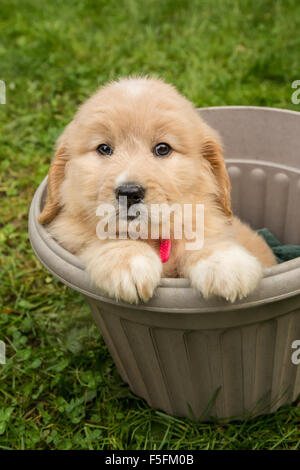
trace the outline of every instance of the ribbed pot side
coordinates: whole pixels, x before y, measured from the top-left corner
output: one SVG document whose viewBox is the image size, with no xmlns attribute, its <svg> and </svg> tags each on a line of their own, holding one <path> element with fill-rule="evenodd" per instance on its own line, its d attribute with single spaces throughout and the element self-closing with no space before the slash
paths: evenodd
<svg viewBox="0 0 300 470">
<path fill-rule="evenodd" d="M 175 314 L 164 320 L 165 326 L 156 326 L 154 317 L 148 313 L 147 321 L 139 317 L 139 311 L 100 302 L 87 297 L 91 310 L 123 380 L 127 382 L 134 393 L 144 398 L 151 407 L 163 410 L 171 415 L 188 417 L 198 420 L 212 416 L 216 418 L 240 418 L 273 412 L 285 403 L 290 403 L 296 399 L 300 389 L 300 368 L 291 361 L 293 341 L 300 338 L 300 297 L 298 296 L 275 303 L 255 308 L 258 315 L 267 309 L 281 309 L 283 314 L 262 322 L 252 322 L 232 328 L 200 328 L 197 314 Z M 252 312 L 245 310 L 239 310 L 238 315 L 249 316 Z"/>
</svg>

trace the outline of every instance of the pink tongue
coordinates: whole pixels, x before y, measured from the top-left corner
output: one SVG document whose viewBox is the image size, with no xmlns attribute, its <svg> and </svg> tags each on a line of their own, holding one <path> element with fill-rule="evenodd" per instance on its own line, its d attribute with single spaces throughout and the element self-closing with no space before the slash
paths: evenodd
<svg viewBox="0 0 300 470">
<path fill-rule="evenodd" d="M 162 262 L 163 263 L 167 262 L 170 256 L 171 246 L 171 240 L 169 239 L 164 239 L 160 240 L 160 258 Z"/>
</svg>

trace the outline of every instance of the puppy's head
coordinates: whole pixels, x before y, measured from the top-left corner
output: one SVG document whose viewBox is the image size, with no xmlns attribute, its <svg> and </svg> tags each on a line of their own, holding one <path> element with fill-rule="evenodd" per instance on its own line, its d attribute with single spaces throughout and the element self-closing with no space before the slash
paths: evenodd
<svg viewBox="0 0 300 470">
<path fill-rule="evenodd" d="M 146 205 L 168 203 L 208 203 L 226 217 L 231 216 L 230 201 L 230 184 L 222 154 L 218 135 L 201 118 L 192 104 L 176 91 L 174 87 L 157 79 L 139 78 L 129 78 L 108 84 L 102 88 L 83 104 L 58 141 L 57 152 L 49 170 L 47 201 L 39 219 L 40 223 L 44 224 L 52 221 L 61 208 L 71 215 L 84 217 L 87 222 L 93 224 L 97 221 L 96 210 L 100 204 L 107 203 L 117 206 L 120 196 L 125 195 L 130 203 L 138 202 Z"/>
</svg>

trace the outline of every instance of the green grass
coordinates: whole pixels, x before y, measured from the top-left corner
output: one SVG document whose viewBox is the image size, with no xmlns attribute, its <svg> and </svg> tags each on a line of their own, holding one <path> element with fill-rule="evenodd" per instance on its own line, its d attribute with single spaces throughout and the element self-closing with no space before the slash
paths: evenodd
<svg viewBox="0 0 300 470">
<path fill-rule="evenodd" d="M 32 253 L 27 236 L 27 218 L 29 205 L 35 189 L 47 173 L 54 142 L 80 103 L 101 84 L 116 77 L 139 73 L 155 74 L 171 82 L 198 106 L 239 105 L 256 105 L 300 109 L 291 103 L 291 82 L 300 78 L 299 54 L 300 42 L 300 3 L 296 0 L 216 0 L 212 1 L 180 0 L 82 0 L 78 2 L 67 0 L 44 2 L 37 0 L 0 0 L 0 78 L 7 84 L 7 105 L 0 105 L 0 228 L 1 302 L 0 337 L 7 345 L 7 365 L 0 365 L 0 448 L 9 449 L 294 449 L 299 446 L 300 406 L 287 406 L 272 415 L 258 418 L 250 422 L 227 424 L 195 424 L 186 419 L 175 419 L 149 408 L 144 401 L 132 395 L 127 385 L 122 382 L 99 333 L 93 323 L 83 298 L 56 281 L 43 269 Z"/>
</svg>

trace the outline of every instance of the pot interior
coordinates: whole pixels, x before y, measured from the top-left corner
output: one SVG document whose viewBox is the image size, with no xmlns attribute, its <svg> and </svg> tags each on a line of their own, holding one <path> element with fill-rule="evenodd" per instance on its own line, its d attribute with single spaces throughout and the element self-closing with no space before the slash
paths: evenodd
<svg viewBox="0 0 300 470">
<path fill-rule="evenodd" d="M 250 224 L 253 229 L 268 228 L 282 244 L 300 244 L 300 219 L 299 215 L 300 189 L 300 141 L 299 137 L 300 121 L 300 113 L 276 109 L 250 107 L 221 107 L 219 108 L 208 108 L 199 110 L 202 117 L 219 132 L 224 143 L 224 154 L 232 186 L 232 206 L 234 214 Z"/>
</svg>

